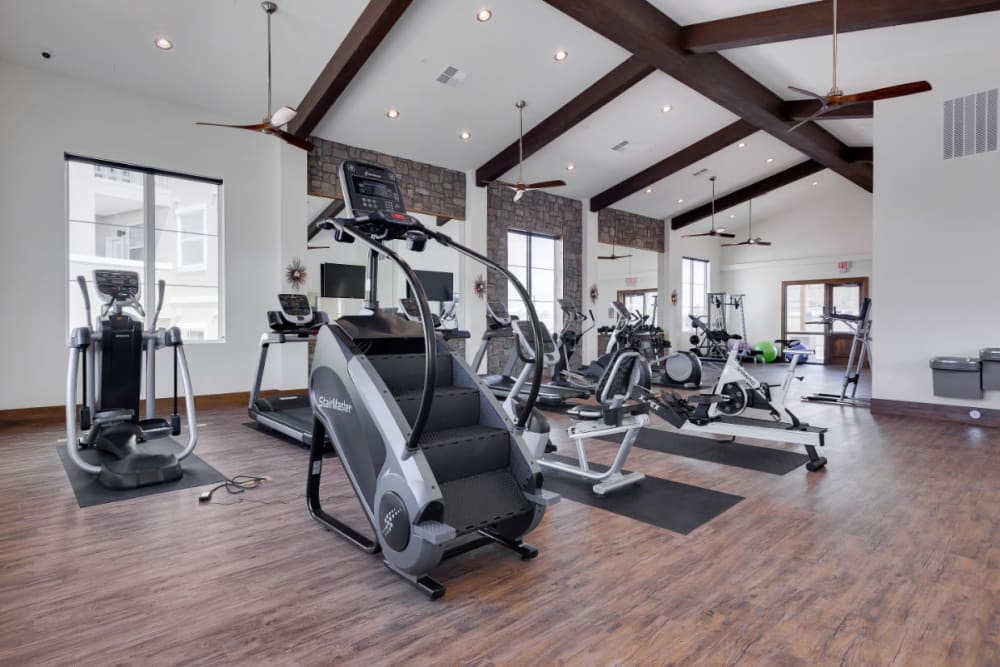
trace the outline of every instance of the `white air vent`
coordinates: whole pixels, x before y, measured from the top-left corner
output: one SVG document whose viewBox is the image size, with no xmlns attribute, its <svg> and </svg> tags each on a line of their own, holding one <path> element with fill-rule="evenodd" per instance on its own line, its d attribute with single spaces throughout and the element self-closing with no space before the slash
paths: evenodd
<svg viewBox="0 0 1000 667">
<path fill-rule="evenodd" d="M 997 150 L 998 98 L 998 89 L 989 90 L 944 101 L 943 146 L 943 158 L 950 159 Z"/>
<path fill-rule="evenodd" d="M 466 77 L 466 73 L 453 66 L 447 66 L 435 79 L 437 82 L 448 85 L 456 86 L 463 82 Z"/>
<path fill-rule="evenodd" d="M 619 152 L 624 152 L 629 143 L 629 140 L 623 140 L 611 148 L 613 150 Z"/>
</svg>

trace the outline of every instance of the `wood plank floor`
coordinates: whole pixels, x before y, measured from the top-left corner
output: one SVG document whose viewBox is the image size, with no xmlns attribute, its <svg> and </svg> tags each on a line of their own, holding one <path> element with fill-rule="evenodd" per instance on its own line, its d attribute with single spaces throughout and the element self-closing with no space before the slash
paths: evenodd
<svg viewBox="0 0 1000 667">
<path fill-rule="evenodd" d="M 953 424 L 873 417 L 864 410 L 803 403 L 802 418 L 830 428 L 827 471 L 811 474 L 802 469 L 778 476 L 636 449 L 627 467 L 652 475 L 745 496 L 746 500 L 685 537 L 568 501 L 553 507 L 529 541 L 540 548 L 539 558 L 525 563 L 496 546 L 449 561 L 434 573 L 449 587 L 445 599 L 431 603 L 371 557 L 324 530 L 308 516 L 304 502 L 306 454 L 297 447 L 246 428 L 242 409 L 205 411 L 199 455 L 226 474 L 249 473 L 273 476 L 262 489 L 199 505 L 197 488 L 79 509 L 55 452 L 62 425 L 5 430 L 0 441 L 0 665 L 199 665 L 560 664 L 587 665 L 1000 665 L 1000 483 L 1000 433 Z M 327 465 L 326 506 L 363 524 L 360 511 L 337 463 Z M 613 445 L 592 444 L 593 460 L 610 463 Z M 808 381 L 831 378 L 823 369 L 807 369 Z"/>
</svg>

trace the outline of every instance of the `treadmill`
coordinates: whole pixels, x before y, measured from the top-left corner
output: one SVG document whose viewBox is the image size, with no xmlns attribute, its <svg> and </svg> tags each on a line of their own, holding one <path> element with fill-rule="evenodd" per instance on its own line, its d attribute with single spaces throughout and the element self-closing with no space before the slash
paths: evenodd
<svg viewBox="0 0 1000 667">
<path fill-rule="evenodd" d="M 508 315 L 505 306 L 498 302 L 487 302 L 488 326 L 473 362 L 473 368 L 478 370 L 490 342 L 495 339 L 526 336 L 519 327 L 520 322 L 516 317 Z M 520 356 L 523 347 L 520 341 L 516 341 L 510 352 L 501 374 L 482 375 L 480 378 L 498 399 L 505 399 L 510 393 L 516 383 L 515 370 Z M 590 395 L 587 390 L 550 384 L 542 384 L 539 389 L 537 403 L 542 406 L 553 407 L 562 407 L 570 400 L 585 399 Z M 540 322 L 543 345 L 543 366 L 548 369 L 554 369 L 560 358 L 560 353 L 546 326 Z M 526 400 L 528 392 L 526 387 L 519 393 L 519 399 Z M 526 349 L 531 349 L 533 345 L 528 345 Z"/>
<path fill-rule="evenodd" d="M 268 323 L 271 330 L 261 336 L 259 361 L 255 381 L 250 396 L 248 411 L 250 417 L 267 430 L 275 431 L 289 437 L 306 446 L 311 446 L 314 419 L 308 393 L 276 395 L 264 398 L 259 395 L 269 349 L 271 345 L 291 343 L 307 343 L 315 341 L 317 332 L 322 325 L 328 324 L 329 320 L 325 312 L 313 310 L 305 294 L 278 294 L 279 310 L 267 312 Z"/>
</svg>

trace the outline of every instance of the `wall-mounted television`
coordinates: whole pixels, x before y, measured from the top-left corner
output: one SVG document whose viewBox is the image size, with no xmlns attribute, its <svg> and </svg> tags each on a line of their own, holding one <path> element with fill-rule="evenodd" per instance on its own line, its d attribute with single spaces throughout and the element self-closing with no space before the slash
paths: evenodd
<svg viewBox="0 0 1000 667">
<path fill-rule="evenodd" d="M 361 299 L 365 298 L 365 266 L 331 263 L 322 263 L 321 268 L 321 297 L 354 298 Z"/>
<path fill-rule="evenodd" d="M 454 277 L 453 273 L 447 272 L 425 271 L 417 270 L 415 272 L 419 281 L 423 287 L 429 301 L 449 302 L 454 300 Z M 408 298 L 413 298 L 412 290 L 407 282 L 407 294 Z"/>
</svg>

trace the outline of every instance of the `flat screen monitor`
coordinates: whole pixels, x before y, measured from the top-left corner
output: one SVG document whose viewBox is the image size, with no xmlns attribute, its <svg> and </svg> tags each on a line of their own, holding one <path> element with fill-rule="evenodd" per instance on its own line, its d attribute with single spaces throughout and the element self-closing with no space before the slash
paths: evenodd
<svg viewBox="0 0 1000 667">
<path fill-rule="evenodd" d="M 321 297 L 364 299 L 365 295 L 365 267 L 357 265 L 349 265 L 333 263 L 322 263 L 321 268 Z"/>
<path fill-rule="evenodd" d="M 453 273 L 448 272 L 426 271 L 417 270 L 416 273 L 418 279 L 423 287 L 429 301 L 433 301 L 446 302 L 453 301 L 454 289 L 454 278 Z M 412 290 L 407 283 L 407 297 L 413 298 Z"/>
</svg>

